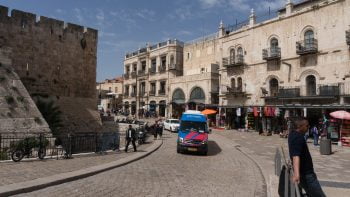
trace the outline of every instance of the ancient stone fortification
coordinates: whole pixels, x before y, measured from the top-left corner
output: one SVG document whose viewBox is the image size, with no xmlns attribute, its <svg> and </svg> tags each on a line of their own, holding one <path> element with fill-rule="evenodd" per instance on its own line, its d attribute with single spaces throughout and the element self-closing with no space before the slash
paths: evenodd
<svg viewBox="0 0 350 197">
<path fill-rule="evenodd" d="M 33 14 L 16 10 L 12 10 L 10 16 L 8 16 L 8 8 L 0 6 L 0 48 L 8 47 L 13 52 L 8 54 L 9 58 L 12 62 L 12 67 L 18 75 L 31 96 L 35 99 L 38 97 L 55 100 L 63 114 L 64 126 L 64 130 L 76 132 L 82 131 L 86 132 L 99 130 L 101 123 L 96 107 L 96 91 L 95 87 L 96 75 L 97 30 L 88 28 L 41 16 L 39 17 Z"/>
</svg>

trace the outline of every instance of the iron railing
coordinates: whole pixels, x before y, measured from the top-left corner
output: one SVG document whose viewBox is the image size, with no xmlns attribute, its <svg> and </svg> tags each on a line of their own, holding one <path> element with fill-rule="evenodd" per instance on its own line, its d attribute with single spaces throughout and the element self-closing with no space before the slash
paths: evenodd
<svg viewBox="0 0 350 197">
<path fill-rule="evenodd" d="M 281 48 L 279 47 L 270 47 L 272 48 L 263 49 L 262 52 L 263 59 L 266 60 L 280 59 L 281 57 Z"/>
<path fill-rule="evenodd" d="M 129 73 L 126 73 L 122 76 L 124 76 L 124 79 L 129 79 L 130 75 Z"/>
<path fill-rule="evenodd" d="M 275 175 L 279 177 L 281 182 L 279 184 L 278 192 L 280 196 L 289 197 L 301 197 L 301 191 L 297 183 L 293 183 L 291 179 L 294 173 L 291 163 L 291 161 L 286 159 L 283 147 L 279 147 L 281 148 L 276 148 L 275 159 L 274 157 L 275 165 Z"/>
<path fill-rule="evenodd" d="M 244 64 L 244 56 L 241 54 L 239 54 L 234 57 L 230 56 L 231 57 L 224 58 L 222 59 L 222 63 L 224 67 L 239 66 L 240 66 Z"/>
<path fill-rule="evenodd" d="M 155 74 L 156 72 L 156 67 L 152 67 L 150 68 L 149 69 L 149 73 L 151 74 Z"/>
<path fill-rule="evenodd" d="M 346 41 L 347 45 L 349 45 L 350 47 L 350 30 L 347 30 L 346 33 Z"/>
<path fill-rule="evenodd" d="M 136 71 L 132 71 L 134 72 L 131 72 L 131 78 L 136 78 Z"/>
<path fill-rule="evenodd" d="M 169 64 L 169 70 L 176 70 L 176 64 Z"/>
<path fill-rule="evenodd" d="M 165 65 L 161 65 L 157 68 L 160 68 L 158 69 L 160 73 L 167 71 L 166 70 L 166 66 Z"/>
<path fill-rule="evenodd" d="M 341 89 L 345 89 L 343 88 L 342 88 L 341 84 L 319 84 L 316 86 L 305 86 L 285 87 L 279 87 L 278 90 L 273 92 L 273 96 L 270 92 L 270 97 L 290 98 L 301 97 L 336 97 L 340 95 L 341 95 Z"/>
<path fill-rule="evenodd" d="M 155 90 L 153 91 L 149 91 L 149 95 L 152 96 L 154 96 L 156 92 Z"/>
<path fill-rule="evenodd" d="M 32 155 L 28 155 L 27 158 L 33 158 L 37 157 L 38 152 L 38 148 L 37 144 L 40 140 L 40 142 L 45 149 L 46 157 L 57 157 L 65 152 L 69 155 L 79 153 L 98 152 L 117 149 L 119 148 L 120 140 L 119 132 L 114 132 L 104 133 L 85 133 L 63 134 L 58 135 L 54 136 L 50 133 L 0 133 L 0 160 L 10 160 L 13 152 L 21 146 L 25 146 L 31 149 Z"/>
<path fill-rule="evenodd" d="M 158 93 L 158 95 L 165 95 L 165 90 L 159 90 Z"/>
<path fill-rule="evenodd" d="M 138 72 L 138 76 L 142 76 L 146 75 L 146 70 L 139 70 Z"/>
<path fill-rule="evenodd" d="M 142 47 L 139 51 L 140 54 L 143 53 L 147 52 L 147 48 L 145 46 L 143 49 Z"/>
<path fill-rule="evenodd" d="M 296 43 L 296 52 L 298 55 L 311 54 L 317 53 L 318 49 L 318 43 L 317 39 L 312 38 L 310 39 L 305 39 L 301 41 L 297 42 Z"/>
<path fill-rule="evenodd" d="M 133 97 L 135 97 L 136 96 L 135 92 L 131 92 L 130 96 Z"/>
<path fill-rule="evenodd" d="M 300 88 L 298 87 L 289 88 L 281 87 L 279 90 L 277 95 L 279 96 L 277 97 L 300 97 Z"/>
</svg>

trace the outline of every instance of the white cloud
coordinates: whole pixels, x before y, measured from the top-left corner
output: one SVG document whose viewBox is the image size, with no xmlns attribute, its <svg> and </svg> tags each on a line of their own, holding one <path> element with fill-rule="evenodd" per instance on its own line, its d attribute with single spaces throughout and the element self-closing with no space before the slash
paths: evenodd
<svg viewBox="0 0 350 197">
<path fill-rule="evenodd" d="M 74 8 L 73 12 L 74 11 L 75 16 L 79 22 L 80 23 L 84 22 L 84 17 L 83 17 L 81 9 L 77 8 Z"/>
<path fill-rule="evenodd" d="M 58 9 L 55 10 L 55 12 L 59 14 L 63 14 L 65 12 L 63 10 L 58 8 Z"/>
<path fill-rule="evenodd" d="M 283 7 L 285 5 L 286 1 L 284 0 L 270 0 L 268 1 L 261 1 L 257 3 L 256 3 L 255 7 L 257 8 L 257 11 L 266 11 L 270 8 L 272 10 L 276 10 Z"/>
<path fill-rule="evenodd" d="M 179 36 L 185 35 L 186 36 L 188 36 L 193 34 L 193 33 L 189 31 L 183 30 L 180 31 L 176 34 Z"/>
<path fill-rule="evenodd" d="M 101 25 L 99 26 L 103 25 L 105 19 L 105 15 L 103 10 L 101 9 L 97 9 L 97 13 L 95 17 L 96 17 L 98 24 L 99 25 Z"/>
<path fill-rule="evenodd" d="M 246 11 L 251 9 L 251 5 L 250 5 L 248 0 L 227 0 L 227 2 L 230 6 L 230 7 L 234 9 L 234 11 Z"/>
<path fill-rule="evenodd" d="M 136 16 L 140 17 L 144 19 L 152 21 L 154 20 L 155 12 L 153 10 L 143 9 L 142 10 L 136 11 Z"/>
<path fill-rule="evenodd" d="M 223 0 L 199 0 L 200 5 L 201 3 L 202 8 L 210 8 L 215 6 L 221 3 L 224 3 Z"/>
</svg>

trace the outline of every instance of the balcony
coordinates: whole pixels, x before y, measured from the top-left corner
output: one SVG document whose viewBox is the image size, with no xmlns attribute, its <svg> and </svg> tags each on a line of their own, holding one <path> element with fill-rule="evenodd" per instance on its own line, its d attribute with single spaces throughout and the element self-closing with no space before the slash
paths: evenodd
<svg viewBox="0 0 350 197">
<path fill-rule="evenodd" d="M 169 70 L 176 70 L 176 64 L 169 64 Z"/>
<path fill-rule="evenodd" d="M 136 96 L 135 92 L 131 92 L 130 97 L 136 97 Z"/>
<path fill-rule="evenodd" d="M 152 67 L 150 68 L 149 69 L 149 73 L 151 74 L 155 74 L 156 72 L 156 67 Z"/>
<path fill-rule="evenodd" d="M 146 92 L 144 91 L 140 91 L 139 94 L 140 97 L 144 97 L 147 96 Z"/>
<path fill-rule="evenodd" d="M 297 42 L 296 43 L 296 53 L 299 55 L 314 54 L 318 52 L 318 43 L 316 39 L 305 39 L 305 40 Z"/>
<path fill-rule="evenodd" d="M 165 90 L 159 90 L 158 93 L 158 95 L 165 95 Z"/>
<path fill-rule="evenodd" d="M 146 75 L 146 70 L 139 70 L 138 72 L 138 76 L 142 76 Z"/>
<path fill-rule="evenodd" d="M 166 66 L 165 65 L 161 65 L 157 68 L 159 68 L 159 72 L 162 73 L 166 72 Z"/>
<path fill-rule="evenodd" d="M 132 71 L 134 72 L 131 72 L 131 78 L 136 78 L 136 71 Z"/>
<path fill-rule="evenodd" d="M 311 87 L 312 86 L 306 86 L 286 87 L 279 87 L 278 92 L 275 94 L 265 97 L 266 98 L 288 99 L 324 99 L 338 97 L 340 94 L 340 84 L 319 84 L 319 85 Z"/>
<path fill-rule="evenodd" d="M 130 75 L 129 73 L 126 73 L 123 75 L 124 79 L 129 79 Z"/>
<path fill-rule="evenodd" d="M 222 91 L 223 94 L 227 96 L 233 96 L 237 97 L 239 96 L 243 97 L 241 96 L 246 96 L 247 94 L 244 88 L 242 87 L 231 87 L 225 86 L 225 87 Z"/>
<path fill-rule="evenodd" d="M 242 55 L 236 55 L 234 59 L 234 57 L 230 57 L 224 58 L 222 60 L 223 66 L 228 68 L 231 67 L 244 65 L 244 56 Z"/>
<path fill-rule="evenodd" d="M 124 93 L 123 97 L 124 95 L 124 98 L 128 98 L 129 96 L 129 92 L 125 92 L 127 93 Z"/>
<path fill-rule="evenodd" d="M 263 59 L 269 61 L 267 60 L 272 60 L 281 59 L 281 48 L 279 47 L 273 47 L 271 48 L 263 49 L 262 52 Z"/>
<path fill-rule="evenodd" d="M 149 95 L 151 96 L 155 96 L 156 91 L 154 89 L 153 91 L 149 91 Z"/>
<path fill-rule="evenodd" d="M 346 33 L 346 41 L 347 45 L 349 45 L 350 47 L 350 30 L 347 30 Z"/>
<path fill-rule="evenodd" d="M 295 87 L 291 88 L 281 87 L 278 92 L 277 96 L 281 98 L 289 98 L 300 97 L 300 87 Z"/>
</svg>

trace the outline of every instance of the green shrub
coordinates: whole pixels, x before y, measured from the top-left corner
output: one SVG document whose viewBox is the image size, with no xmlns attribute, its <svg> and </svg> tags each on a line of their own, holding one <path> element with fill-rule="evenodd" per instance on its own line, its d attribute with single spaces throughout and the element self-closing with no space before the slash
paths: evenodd
<svg viewBox="0 0 350 197">
<path fill-rule="evenodd" d="M 15 101 L 13 97 L 11 96 L 5 96 L 5 99 L 8 104 L 13 104 Z"/>
<path fill-rule="evenodd" d="M 18 96 L 17 98 L 17 102 L 18 101 L 22 103 L 24 102 L 24 97 L 22 96 Z"/>
</svg>

